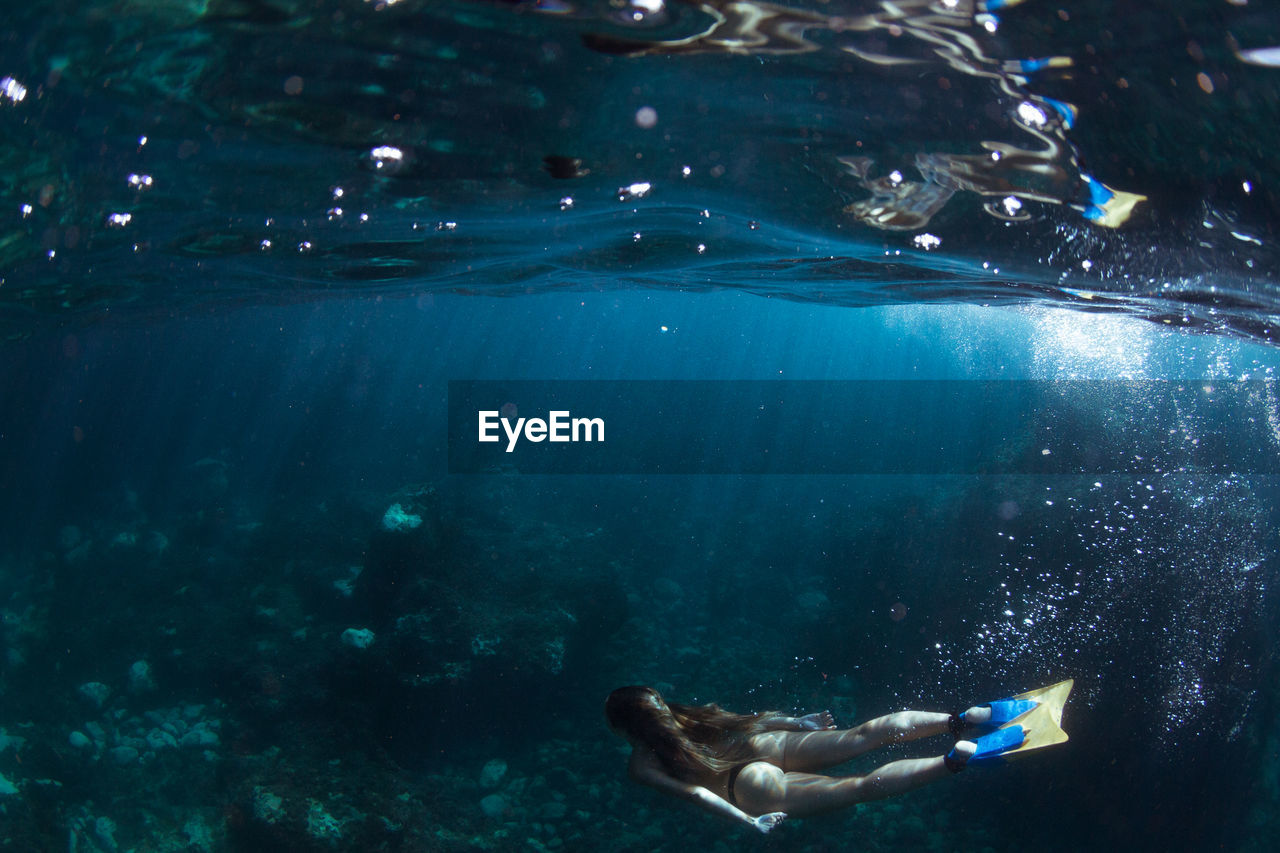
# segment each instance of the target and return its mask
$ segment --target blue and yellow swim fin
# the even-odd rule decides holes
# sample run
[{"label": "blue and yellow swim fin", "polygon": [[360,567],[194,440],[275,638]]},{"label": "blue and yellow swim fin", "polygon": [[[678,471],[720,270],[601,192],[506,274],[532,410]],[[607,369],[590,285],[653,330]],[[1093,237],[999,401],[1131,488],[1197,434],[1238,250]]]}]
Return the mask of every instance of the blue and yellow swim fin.
[{"label": "blue and yellow swim fin", "polygon": [[[993,746],[996,740],[1017,745],[991,753],[990,757],[1011,758],[1033,750],[1066,742],[1070,738],[1061,727],[1063,708],[1075,683],[1072,678],[1057,683],[991,703],[993,719],[983,727],[992,729],[994,734],[1016,727],[1021,727],[1024,736],[1020,742],[1010,735],[993,738]],[[980,744],[990,734],[976,740]]]}]

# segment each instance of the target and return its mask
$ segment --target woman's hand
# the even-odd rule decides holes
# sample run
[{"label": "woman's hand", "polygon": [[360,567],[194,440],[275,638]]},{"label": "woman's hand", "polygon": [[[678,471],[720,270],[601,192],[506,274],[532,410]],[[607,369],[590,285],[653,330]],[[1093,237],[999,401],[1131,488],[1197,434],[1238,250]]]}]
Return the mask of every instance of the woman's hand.
[{"label": "woman's hand", "polygon": [[795,719],[800,731],[817,731],[835,729],[836,727],[834,719],[830,711],[822,711],[809,714]]},{"label": "woman's hand", "polygon": [[751,824],[762,833],[767,833],[786,819],[787,815],[783,812],[775,812],[761,815],[750,820]]}]

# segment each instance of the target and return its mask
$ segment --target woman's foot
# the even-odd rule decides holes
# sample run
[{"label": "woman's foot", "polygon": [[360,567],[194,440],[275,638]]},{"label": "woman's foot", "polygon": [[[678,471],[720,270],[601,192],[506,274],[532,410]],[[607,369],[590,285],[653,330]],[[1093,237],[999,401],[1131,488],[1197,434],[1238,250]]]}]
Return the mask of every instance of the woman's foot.
[{"label": "woman's foot", "polygon": [[1009,723],[1035,708],[1039,704],[1038,700],[1012,697],[972,707],[958,716],[965,725],[992,728]]},{"label": "woman's foot", "polygon": [[1020,747],[1026,741],[1026,731],[1020,724],[1013,724],[986,734],[973,740],[959,740],[944,758],[947,768],[953,772],[959,772],[971,763],[996,761],[1003,755]]},{"label": "woman's foot", "polygon": [[974,706],[959,714],[951,714],[948,724],[948,730],[952,737],[959,738],[974,726],[984,725],[990,721],[992,714],[991,706]]},{"label": "woman's foot", "polygon": [[954,773],[961,771],[966,767],[969,760],[977,751],[977,744],[967,740],[961,740],[956,742],[951,751],[943,758],[948,769]]},{"label": "woman's foot", "polygon": [[795,719],[801,731],[818,731],[835,729],[836,725],[833,716],[829,710],[811,713]]}]

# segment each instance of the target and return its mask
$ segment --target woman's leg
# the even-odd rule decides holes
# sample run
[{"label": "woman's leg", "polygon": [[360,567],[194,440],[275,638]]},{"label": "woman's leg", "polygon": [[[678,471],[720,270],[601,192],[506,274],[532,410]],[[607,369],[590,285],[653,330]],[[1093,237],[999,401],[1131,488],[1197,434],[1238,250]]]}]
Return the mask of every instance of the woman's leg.
[{"label": "woman's leg", "polygon": [[866,752],[891,743],[897,743],[947,733],[951,717],[947,713],[904,711],[877,718],[851,729],[810,732],[769,732],[753,736],[751,742],[761,760],[770,762],[785,771],[810,772],[839,765]]},{"label": "woman's leg", "polygon": [[894,761],[862,776],[834,777],[798,772],[786,772],[771,764],[759,762],[748,765],[738,775],[735,787],[735,798],[742,809],[750,814],[762,814],[778,811],[784,812],[793,817],[805,817],[837,810],[859,803],[895,796],[951,775],[942,757]]}]

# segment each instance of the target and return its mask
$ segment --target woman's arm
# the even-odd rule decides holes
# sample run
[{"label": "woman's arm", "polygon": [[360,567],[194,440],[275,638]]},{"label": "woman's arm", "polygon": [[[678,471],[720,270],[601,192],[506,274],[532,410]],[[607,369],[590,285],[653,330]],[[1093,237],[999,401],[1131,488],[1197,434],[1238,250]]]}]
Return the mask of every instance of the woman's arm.
[{"label": "woman's arm", "polygon": [[816,731],[827,730],[836,728],[834,719],[830,711],[814,712],[801,717],[793,717],[778,715],[765,721],[765,731]]},{"label": "woman's arm", "polygon": [[785,813],[777,812],[754,817],[746,813],[705,787],[684,782],[669,775],[662,767],[657,758],[637,747],[633,751],[629,767],[630,774],[635,780],[668,794],[693,802],[711,813],[750,825],[765,834],[785,819]]}]

